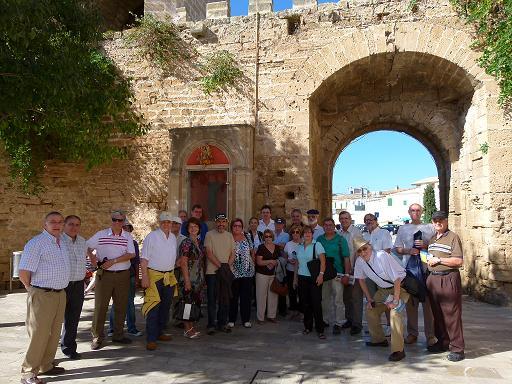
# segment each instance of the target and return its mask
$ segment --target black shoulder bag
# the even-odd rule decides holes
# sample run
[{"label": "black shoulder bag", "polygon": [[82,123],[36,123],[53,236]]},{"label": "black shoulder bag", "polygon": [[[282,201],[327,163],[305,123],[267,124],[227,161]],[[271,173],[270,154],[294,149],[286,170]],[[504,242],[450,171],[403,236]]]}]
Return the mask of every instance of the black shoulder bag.
[{"label": "black shoulder bag", "polygon": [[[307,262],[307,266],[313,280],[315,281],[320,273],[320,269],[321,265],[320,260],[316,256],[316,241],[313,245],[313,259]],[[324,270],[323,280],[328,281],[333,279],[338,275],[334,267],[334,259],[326,257],[325,272]]]},{"label": "black shoulder bag", "polygon": [[[411,276],[406,274],[405,278],[401,281],[401,287],[405,289],[407,293],[414,296],[418,296],[419,292],[418,282]],[[384,279],[377,274],[372,267],[367,261],[365,261],[374,274],[380,278],[383,281],[394,286],[394,283],[388,280]]]}]

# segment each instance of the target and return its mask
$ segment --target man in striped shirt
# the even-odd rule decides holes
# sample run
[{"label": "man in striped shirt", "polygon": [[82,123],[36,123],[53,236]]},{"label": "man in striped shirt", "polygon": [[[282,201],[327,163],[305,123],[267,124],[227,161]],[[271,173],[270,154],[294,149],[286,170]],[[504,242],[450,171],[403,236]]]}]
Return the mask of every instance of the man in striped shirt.
[{"label": "man in striped shirt", "polygon": [[[130,282],[130,261],[135,255],[132,235],[121,228],[127,216],[121,211],[113,211],[111,217],[112,223],[110,228],[99,231],[87,241],[88,251],[93,265],[98,265],[97,279],[95,289],[95,305],[92,329],[93,340],[91,344],[91,349],[96,350],[102,347],[104,338],[104,324],[111,297],[115,308],[114,321],[114,330],[112,338],[113,343],[130,344],[132,340],[124,336],[124,320],[126,316]],[[96,249],[96,256],[92,253]]]}]

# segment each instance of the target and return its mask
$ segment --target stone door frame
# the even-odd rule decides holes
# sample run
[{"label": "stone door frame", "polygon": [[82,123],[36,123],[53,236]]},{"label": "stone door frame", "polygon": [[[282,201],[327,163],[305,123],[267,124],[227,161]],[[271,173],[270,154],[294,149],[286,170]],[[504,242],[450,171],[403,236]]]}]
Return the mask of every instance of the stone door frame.
[{"label": "stone door frame", "polygon": [[[214,170],[219,169],[228,170],[228,198],[227,207],[229,218],[239,217],[244,219],[250,216],[252,211],[253,167],[253,139],[254,129],[251,125],[238,124],[236,125],[212,126],[203,126],[187,128],[174,128],[169,130],[172,151],[171,156],[168,201],[168,209],[172,212],[176,212],[180,209],[187,209],[189,205],[189,193],[188,189],[189,171],[194,170]],[[217,147],[223,151],[229,160],[229,165],[190,166],[186,164],[188,157],[195,149],[204,144],[209,144]]]}]

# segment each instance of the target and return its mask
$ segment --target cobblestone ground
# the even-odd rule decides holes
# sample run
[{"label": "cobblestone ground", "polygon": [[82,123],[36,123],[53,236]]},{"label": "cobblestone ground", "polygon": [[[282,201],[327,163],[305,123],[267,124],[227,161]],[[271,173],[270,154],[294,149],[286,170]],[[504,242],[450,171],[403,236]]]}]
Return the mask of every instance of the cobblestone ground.
[{"label": "cobblestone ground", "polygon": [[[301,334],[302,326],[300,322],[283,320],[276,324],[255,325],[249,330],[237,325],[232,334],[203,335],[200,339],[190,340],[183,338],[181,329],[173,328],[169,332],[175,337],[171,342],[159,344],[159,350],[152,352],[145,351],[145,337],[133,338],[134,343],[125,348],[107,343],[100,351],[91,351],[89,334],[94,300],[90,296],[85,303],[79,330],[78,349],[84,359],[77,361],[65,360],[59,349],[56,359],[67,370],[65,375],[44,378],[47,382],[58,383],[78,382],[83,383],[305,383],[430,383],[442,382],[459,383],[512,383],[512,309],[493,306],[465,298],[463,316],[467,359],[459,364],[446,361],[445,355],[429,355],[425,353],[425,340],[422,336],[417,344],[406,347],[406,358],[402,362],[392,363],[387,361],[389,350],[385,348],[369,348],[364,345],[367,334],[353,337],[345,333],[335,336],[328,331],[326,341],[319,340],[314,333],[307,336]],[[24,325],[26,293],[15,293],[0,296],[0,360],[4,368],[0,371],[0,383],[19,383],[19,371],[28,341]],[[144,330],[144,323],[138,312],[138,327]],[[140,308],[141,297],[136,302]],[[202,321],[200,328],[205,329]]]}]

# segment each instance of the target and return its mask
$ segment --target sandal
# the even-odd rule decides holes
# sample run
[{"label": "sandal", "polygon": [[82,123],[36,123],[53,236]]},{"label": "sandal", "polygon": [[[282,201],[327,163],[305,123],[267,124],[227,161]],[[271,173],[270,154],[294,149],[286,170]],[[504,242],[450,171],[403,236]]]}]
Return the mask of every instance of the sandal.
[{"label": "sandal", "polygon": [[183,335],[187,338],[192,339],[196,338],[200,336],[200,332],[196,331],[195,332],[194,326],[187,331],[185,331]]},{"label": "sandal", "polygon": [[320,333],[319,332],[318,337],[323,340],[327,338],[326,337],[324,333]]},{"label": "sandal", "polygon": [[311,331],[311,330],[308,329],[304,329],[302,332],[303,335],[307,335],[312,332]]}]

